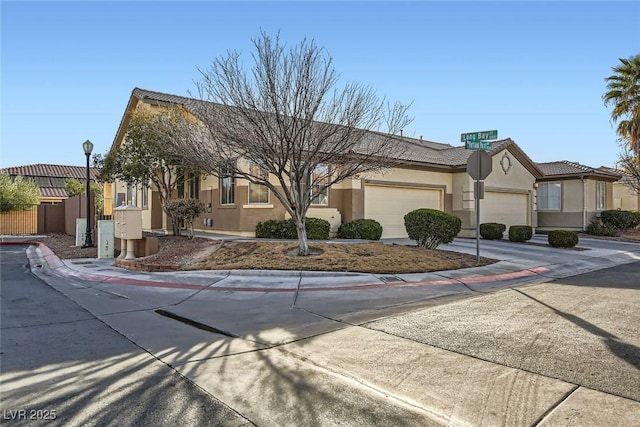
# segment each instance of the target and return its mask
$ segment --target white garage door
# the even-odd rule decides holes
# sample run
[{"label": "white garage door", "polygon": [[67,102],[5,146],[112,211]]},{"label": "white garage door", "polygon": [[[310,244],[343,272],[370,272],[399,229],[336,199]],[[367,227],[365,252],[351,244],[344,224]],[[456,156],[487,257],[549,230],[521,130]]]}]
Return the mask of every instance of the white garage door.
[{"label": "white garage door", "polygon": [[382,238],[406,238],[407,236],[404,224],[404,215],[413,210],[421,208],[443,209],[442,191],[438,189],[414,188],[372,185],[365,185],[365,202],[364,217],[368,219],[373,219],[379,222],[383,228]]},{"label": "white garage door", "polygon": [[485,194],[485,198],[480,201],[480,215],[481,223],[492,222],[506,224],[507,232],[510,225],[528,225],[528,195],[519,193],[487,192]]}]

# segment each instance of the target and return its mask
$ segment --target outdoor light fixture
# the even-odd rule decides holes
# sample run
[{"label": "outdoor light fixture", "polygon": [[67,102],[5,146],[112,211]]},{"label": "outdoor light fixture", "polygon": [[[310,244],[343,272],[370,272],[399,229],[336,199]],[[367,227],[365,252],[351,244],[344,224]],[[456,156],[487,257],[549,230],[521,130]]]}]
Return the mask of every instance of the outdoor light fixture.
[{"label": "outdoor light fixture", "polygon": [[91,212],[90,207],[90,168],[89,161],[93,148],[93,144],[87,139],[82,145],[84,152],[86,156],[86,225],[85,244],[80,248],[86,248],[93,247],[92,237],[90,216]]}]

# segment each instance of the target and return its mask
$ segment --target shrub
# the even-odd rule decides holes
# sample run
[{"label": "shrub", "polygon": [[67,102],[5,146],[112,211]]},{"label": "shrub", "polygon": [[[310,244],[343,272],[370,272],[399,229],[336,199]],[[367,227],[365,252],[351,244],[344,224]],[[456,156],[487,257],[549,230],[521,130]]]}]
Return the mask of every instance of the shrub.
[{"label": "shrub", "polygon": [[640,211],[630,211],[632,215],[633,218],[632,223],[632,227],[636,228],[640,226]]},{"label": "shrub", "polygon": [[183,223],[190,229],[189,238],[193,237],[194,220],[205,211],[204,204],[198,200],[194,199],[173,199],[165,202],[164,207],[171,218],[175,236],[179,228],[180,223]]},{"label": "shrub", "polygon": [[[292,218],[287,220],[268,220],[263,222],[259,222],[256,227],[256,238],[262,238],[289,239],[297,239],[297,231],[295,223]],[[325,240],[329,239],[330,224],[327,220],[315,218],[305,218],[305,227],[307,234],[307,238],[311,240]]]},{"label": "shrub", "polygon": [[295,224],[292,220],[268,220],[263,222],[259,222],[256,226],[256,237],[261,238],[290,239],[295,239],[297,235]]},{"label": "shrub", "polygon": [[533,235],[533,230],[531,226],[525,225],[514,225],[509,228],[508,237],[510,241],[517,242],[523,242],[527,241],[531,239]]},{"label": "shrub", "polygon": [[383,231],[383,228],[380,223],[372,219],[358,219],[341,224],[337,233],[337,237],[347,239],[355,239],[378,240],[380,239]]},{"label": "shrub", "polygon": [[586,228],[586,233],[590,235],[599,236],[607,236],[614,237],[618,235],[617,229],[610,224],[599,221],[594,219],[590,223]]},{"label": "shrub", "polygon": [[603,223],[608,224],[614,227],[619,230],[623,230],[637,226],[636,219],[636,215],[629,211],[617,210],[609,210],[601,212],[601,219]]},{"label": "shrub", "polygon": [[451,243],[461,230],[461,220],[457,217],[438,210],[428,209],[424,208],[415,210],[410,212],[404,216],[404,221],[406,230],[410,239],[416,240],[418,246],[429,249],[433,249],[443,243]]},{"label": "shrub", "polygon": [[498,239],[502,239],[504,233],[506,229],[506,225],[498,223],[481,223],[480,226],[480,234],[483,239],[492,240]]},{"label": "shrub", "polygon": [[576,246],[579,240],[577,231],[565,230],[553,230],[548,233],[548,242],[551,246],[555,247],[568,248]]},{"label": "shrub", "polygon": [[305,227],[307,234],[307,238],[311,240],[329,240],[330,224],[327,220],[317,218],[305,218]]}]

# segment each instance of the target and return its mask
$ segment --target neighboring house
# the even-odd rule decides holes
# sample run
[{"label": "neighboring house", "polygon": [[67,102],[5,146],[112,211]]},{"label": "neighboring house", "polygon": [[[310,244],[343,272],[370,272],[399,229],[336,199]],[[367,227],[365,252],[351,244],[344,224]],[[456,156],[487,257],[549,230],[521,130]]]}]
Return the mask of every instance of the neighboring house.
[{"label": "neighboring house", "polygon": [[[26,180],[31,180],[35,182],[40,191],[40,204],[53,204],[58,203],[69,197],[65,190],[65,183],[67,179],[76,179],[85,185],[86,181],[86,167],[48,164],[33,164],[30,165],[11,167],[0,169],[0,173],[6,174],[10,175],[14,180],[16,176],[21,176]],[[91,180],[96,180],[99,170],[95,168],[90,168],[90,174]]]},{"label": "neighboring house", "polygon": [[632,186],[629,184],[633,183],[636,178],[619,170],[602,166],[598,169],[621,175],[621,178],[617,181],[613,183],[613,202],[612,209],[627,210],[640,210],[640,193],[633,188],[640,188],[638,185]]},{"label": "neighboring house", "polygon": [[[404,215],[416,208],[433,208],[453,214],[463,219],[461,236],[475,236],[476,222],[473,181],[466,172],[466,162],[472,151],[450,145],[395,135],[396,143],[405,145],[407,149],[401,165],[381,173],[367,174],[349,179],[331,187],[326,193],[317,195],[307,216],[328,219],[334,232],[340,224],[358,218],[376,219],[384,226],[383,238],[405,238]],[[190,197],[199,199],[206,205],[206,211],[197,221],[195,228],[204,231],[252,236],[259,221],[286,218],[285,209],[264,187],[250,184],[246,180],[225,176],[187,175],[180,182],[175,197]],[[480,206],[480,222],[499,222],[508,225],[524,225],[537,226],[535,207],[535,182],[543,176],[542,171],[510,138],[495,142],[489,152],[493,160],[493,172],[485,182],[485,197]],[[124,203],[134,204],[142,208],[143,228],[169,230],[170,226],[159,204],[156,189],[128,187],[125,183],[117,182],[105,186],[105,198],[112,198],[116,207]],[[130,114],[138,108],[163,108],[170,105],[186,105],[195,101],[187,98],[135,88],[132,93],[111,149],[117,149],[124,139]],[[381,134],[370,133],[372,139]],[[252,167],[248,158],[246,167]]]},{"label": "neighboring house", "polygon": [[621,179],[621,174],[613,171],[595,168],[568,161],[558,161],[545,163],[536,163],[545,176],[537,180],[537,202],[538,224],[539,230],[546,231],[554,229],[561,229],[584,230],[591,220],[602,211],[614,208],[614,183]]}]

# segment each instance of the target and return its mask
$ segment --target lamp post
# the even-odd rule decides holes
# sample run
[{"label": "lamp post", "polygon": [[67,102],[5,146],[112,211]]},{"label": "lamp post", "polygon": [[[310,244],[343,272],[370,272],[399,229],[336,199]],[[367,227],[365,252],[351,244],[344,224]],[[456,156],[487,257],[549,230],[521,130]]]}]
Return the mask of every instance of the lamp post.
[{"label": "lamp post", "polygon": [[85,244],[80,248],[86,248],[93,247],[91,227],[90,212],[91,214],[90,205],[90,170],[89,161],[91,153],[93,149],[93,144],[87,139],[82,145],[84,152],[86,156],[86,225]]}]

